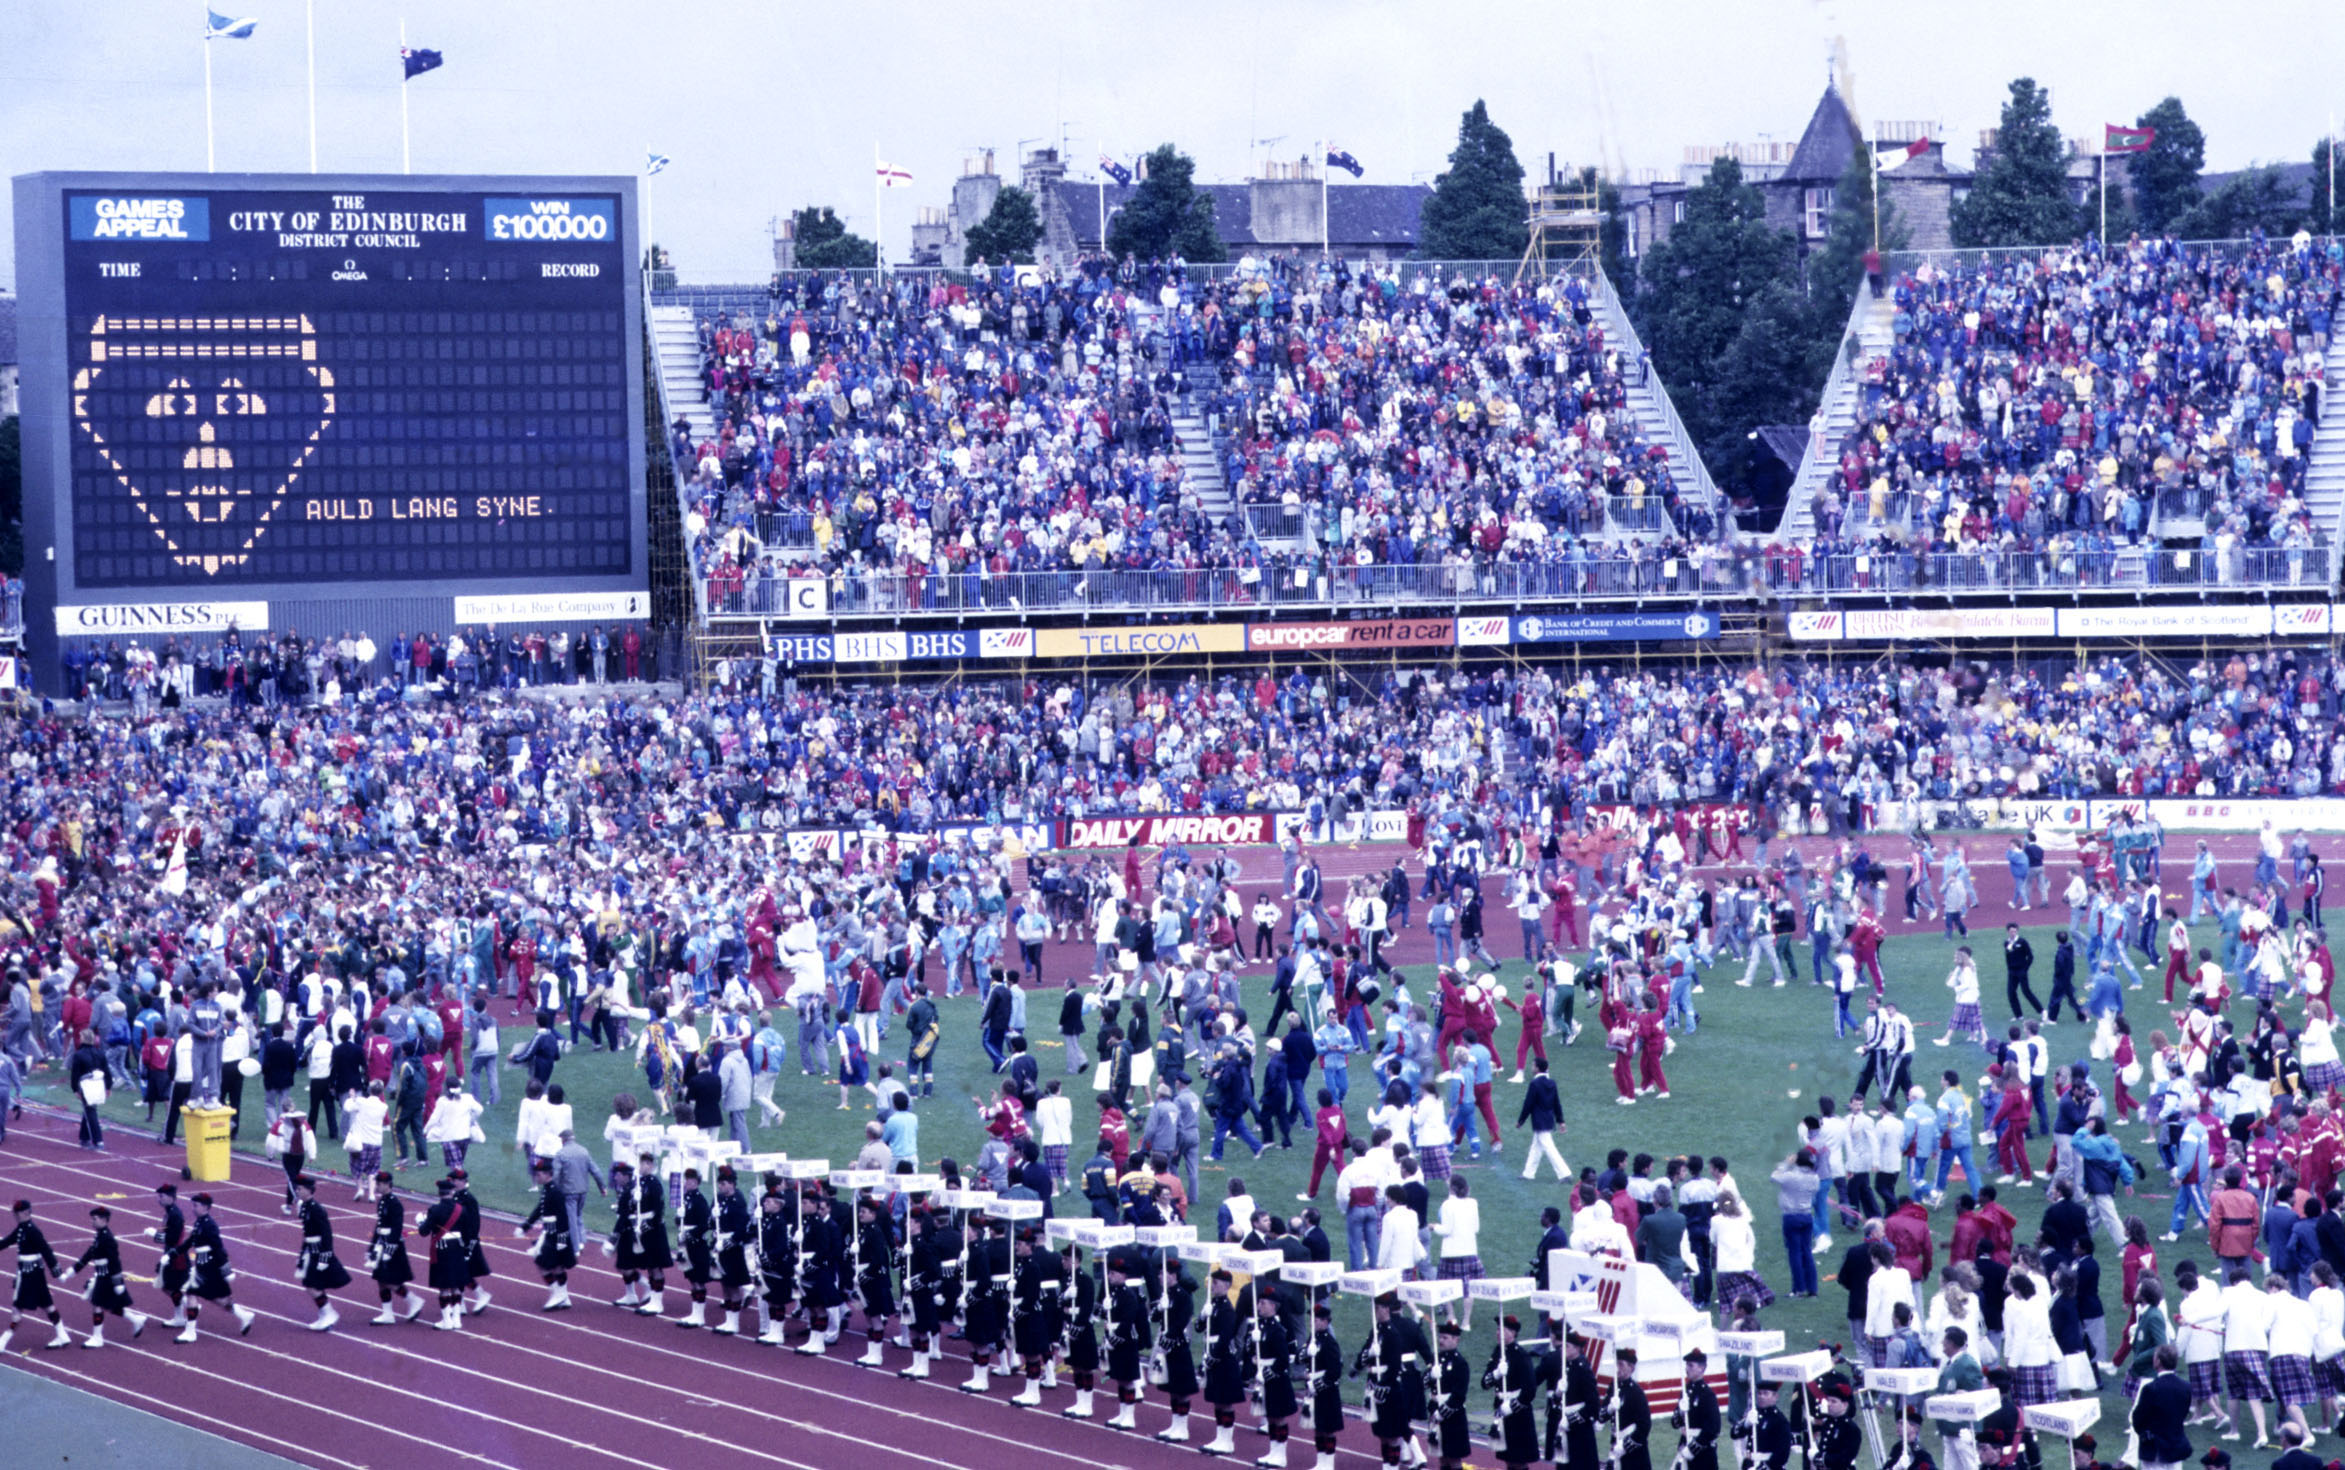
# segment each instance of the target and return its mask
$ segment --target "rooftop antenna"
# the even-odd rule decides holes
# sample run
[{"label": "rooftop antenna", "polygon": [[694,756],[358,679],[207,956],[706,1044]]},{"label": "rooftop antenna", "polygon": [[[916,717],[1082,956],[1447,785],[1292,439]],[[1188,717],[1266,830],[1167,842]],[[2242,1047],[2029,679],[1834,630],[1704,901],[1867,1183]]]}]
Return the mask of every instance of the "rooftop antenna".
[{"label": "rooftop antenna", "polygon": [[1277,145],[1283,142],[1286,135],[1278,135],[1274,137],[1254,139],[1253,146],[1264,150],[1265,174],[1272,159],[1271,150],[1275,149]]}]

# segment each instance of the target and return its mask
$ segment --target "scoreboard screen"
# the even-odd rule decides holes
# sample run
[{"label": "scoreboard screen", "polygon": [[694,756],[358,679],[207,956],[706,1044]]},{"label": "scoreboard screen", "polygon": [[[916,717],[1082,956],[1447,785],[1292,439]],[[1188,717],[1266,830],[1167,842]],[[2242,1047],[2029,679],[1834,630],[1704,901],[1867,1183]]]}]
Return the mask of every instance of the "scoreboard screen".
[{"label": "scoreboard screen", "polygon": [[62,379],[36,398],[62,409],[49,522],[60,597],[85,589],[207,595],[362,585],[515,591],[643,585],[641,326],[628,180],[435,180],[197,176],[41,176],[50,207],[28,216],[20,182],[18,228],[52,227],[60,331],[39,356]]}]

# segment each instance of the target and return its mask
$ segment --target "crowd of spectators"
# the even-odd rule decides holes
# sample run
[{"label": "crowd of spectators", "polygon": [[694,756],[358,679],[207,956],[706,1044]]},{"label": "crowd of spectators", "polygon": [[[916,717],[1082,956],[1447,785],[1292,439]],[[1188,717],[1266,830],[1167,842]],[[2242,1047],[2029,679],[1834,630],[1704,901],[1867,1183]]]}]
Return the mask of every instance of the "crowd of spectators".
[{"label": "crowd of spectators", "polygon": [[1893,346],[1863,365],[1857,421],[1837,447],[1837,469],[1815,503],[1816,553],[1892,563],[1915,556],[1969,559],[1981,573],[2000,565],[2040,571],[2043,586],[2107,578],[2120,554],[2149,548],[2156,582],[2275,581],[2325,539],[2303,502],[2309,448],[2320,416],[2325,353],[2345,271],[2345,249],[2304,236],[2200,246],[2140,238],[2106,252],[2095,242],[2037,253],[1969,255],[1926,261],[1894,282]]},{"label": "crowd of spectators", "polygon": [[[626,683],[623,650],[570,674],[614,685],[557,705],[504,691],[565,676],[526,655],[500,659],[468,684],[441,667],[330,655],[322,678],[251,677],[250,664],[171,644],[157,654],[151,693],[116,686],[108,663],[86,716],[19,720],[0,743],[21,778],[11,787],[20,808],[52,811],[91,797],[63,790],[127,760],[99,784],[116,808],[172,797],[225,827],[356,849],[504,832],[510,842],[542,827],[644,831],[682,820],[738,830],[873,826],[897,830],[1122,813],[1304,812],[1316,825],[1370,810],[1408,809],[1427,824],[1535,834],[1608,805],[1735,804],[1814,832],[1915,825],[1934,804],[2090,796],[2305,796],[2345,792],[2345,665],[2292,649],[2178,666],[2124,658],[2027,666],[1908,663],[1387,669],[1352,680],[1298,669],[1113,682],[1034,675],[923,684],[814,681],[765,659],[726,660],[702,693]],[[504,783],[494,804],[478,802],[480,782]]]}]

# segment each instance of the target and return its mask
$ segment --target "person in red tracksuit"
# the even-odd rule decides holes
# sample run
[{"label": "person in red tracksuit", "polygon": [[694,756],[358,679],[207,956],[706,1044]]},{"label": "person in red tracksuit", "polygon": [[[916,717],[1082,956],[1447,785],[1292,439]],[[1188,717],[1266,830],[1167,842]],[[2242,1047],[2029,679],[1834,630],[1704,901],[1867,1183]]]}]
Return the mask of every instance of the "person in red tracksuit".
[{"label": "person in red tracksuit", "polygon": [[[1620,1103],[1629,1105],[1635,1101],[1636,1093],[1633,1071],[1633,1060],[1637,1047],[1637,1030],[1634,1020],[1624,1012],[1614,1011],[1606,1024],[1606,1046],[1612,1057],[1613,1078]],[[1605,1004],[1608,1011],[1613,1007],[1609,999]]]},{"label": "person in red tracksuit", "polygon": [[2177,909],[2169,907],[2166,914],[2169,922],[2168,945],[2168,963],[2164,977],[2165,1002],[2173,1002],[2175,980],[2181,978],[2186,995],[2191,988],[2192,980],[2189,962],[2190,954],[2190,936],[2188,928]]},{"label": "person in red tracksuit", "polygon": [[1998,1168],[2007,1177],[2016,1176],[2021,1182],[2032,1183],[2034,1177],[2027,1147],[2027,1138],[2032,1109],[2028,1092],[2015,1075],[2007,1075],[2002,1082],[2003,1089],[1991,1118],[1991,1123],[1996,1133],[1996,1159]]},{"label": "person in red tracksuit", "polygon": [[1321,1088],[1317,1095],[1314,1156],[1308,1192],[1298,1198],[1315,1201],[1325,1169],[1332,1164],[1340,1172],[1349,1144],[1348,1125],[1344,1110],[1336,1101],[1330,1089]]},{"label": "person in red tracksuit", "polygon": [[1662,1064],[1667,1039],[1663,1021],[1663,1013],[1656,998],[1648,996],[1636,1023],[1639,1046],[1639,1090],[1652,1090],[1663,1100],[1670,1098],[1670,1089]]},{"label": "person in red tracksuit", "polygon": [[1544,1009],[1538,976],[1534,975],[1526,981],[1523,995],[1518,999],[1510,998],[1503,1003],[1518,1012],[1521,1022],[1516,1052],[1516,1069],[1511,1081],[1517,1083],[1524,1081],[1526,1057],[1534,1057],[1542,1064],[1548,1060],[1543,1041]]},{"label": "person in red tracksuit", "polygon": [[1550,911],[1551,932],[1555,942],[1561,945],[1567,941],[1570,948],[1577,949],[1583,945],[1576,907],[1577,887],[1566,873],[1560,870],[1548,890],[1553,902]]}]

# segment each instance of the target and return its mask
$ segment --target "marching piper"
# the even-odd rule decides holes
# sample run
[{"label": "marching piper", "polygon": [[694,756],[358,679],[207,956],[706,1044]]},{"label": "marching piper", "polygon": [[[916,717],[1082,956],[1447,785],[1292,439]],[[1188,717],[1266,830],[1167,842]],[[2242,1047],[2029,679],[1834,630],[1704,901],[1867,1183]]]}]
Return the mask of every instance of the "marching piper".
[{"label": "marching piper", "polygon": [[857,1299],[863,1314],[867,1346],[857,1365],[872,1367],[884,1366],[883,1344],[897,1333],[898,1323],[893,1266],[897,1253],[892,1216],[881,1199],[867,1195],[857,1202],[857,1225],[852,1242]]},{"label": "marching piper", "polygon": [[378,1171],[377,1182],[379,1187],[375,1220],[367,1251],[368,1272],[377,1287],[381,1310],[369,1322],[374,1325],[391,1325],[402,1319],[394,1311],[394,1301],[409,1303],[404,1319],[411,1322],[423,1311],[423,1300],[408,1291],[414,1274],[405,1242],[405,1205],[395,1192],[391,1171]]},{"label": "marching piper", "polygon": [[1481,1377],[1481,1385],[1493,1392],[1493,1435],[1499,1460],[1510,1470],[1520,1470],[1538,1457],[1535,1387],[1540,1376],[1537,1356],[1519,1343],[1520,1319],[1509,1313],[1500,1322],[1500,1338]]},{"label": "marching piper", "polygon": [[944,1276],[944,1260],[940,1252],[937,1211],[924,1202],[910,1207],[907,1217],[910,1240],[903,1295],[909,1314],[912,1363],[898,1375],[915,1381],[928,1378],[942,1325],[940,1306]]},{"label": "marching piper", "polygon": [[491,1293],[482,1283],[490,1277],[492,1272],[480,1240],[482,1213],[477,1199],[470,1189],[467,1169],[460,1166],[448,1171],[454,1187],[455,1229],[465,1248],[465,1273],[467,1284],[464,1306],[471,1315],[484,1314],[491,1304]]},{"label": "marching piper", "polygon": [[684,1256],[684,1275],[689,1288],[691,1306],[688,1314],[675,1323],[681,1328],[706,1327],[708,1288],[716,1273],[714,1246],[715,1215],[701,1186],[701,1176],[695,1167],[683,1171],[684,1190],[678,1212],[680,1240]]},{"label": "marching piper", "polygon": [[729,1165],[721,1165],[717,1175],[718,1197],[715,1214],[715,1246],[725,1319],[711,1330],[721,1335],[737,1335],[751,1277],[748,1255],[752,1234],[748,1201],[738,1192],[736,1171]]},{"label": "marching piper", "polygon": [[1769,1470],[1786,1470],[1793,1450],[1794,1436],[1791,1423],[1779,1405],[1779,1389],[1775,1383],[1761,1382],[1755,1393],[1756,1414],[1753,1429],[1753,1465]]},{"label": "marching piper", "polygon": [[460,1206],[456,1196],[456,1181],[451,1177],[437,1181],[438,1197],[417,1227],[417,1236],[431,1241],[427,1279],[437,1296],[441,1314],[435,1326],[438,1331],[460,1330],[464,1314],[463,1299],[471,1283],[468,1246],[459,1230]]},{"label": "marching piper", "polygon": [[673,1261],[665,1223],[665,1194],[652,1156],[644,1155],[640,1172],[622,1160],[614,1163],[611,1173],[615,1216],[612,1246],[624,1290],[613,1304],[645,1316],[663,1316],[665,1273]]},{"label": "marching piper", "polygon": [[1378,1440],[1383,1464],[1400,1465],[1405,1456],[1412,1465],[1422,1463],[1425,1457],[1416,1440],[1415,1423],[1426,1416],[1426,1370],[1433,1355],[1415,1318],[1402,1310],[1396,1293],[1386,1292],[1374,1299],[1375,1324],[1370,1340],[1359,1350],[1352,1369],[1356,1376],[1366,1373],[1372,1432]]},{"label": "marching piper", "polygon": [[[197,1193],[191,1200],[195,1215],[181,1248],[191,1273],[189,1295],[225,1306],[238,1322],[240,1335],[249,1335],[257,1315],[234,1302],[230,1259],[212,1211],[213,1201],[209,1193]],[[186,1304],[187,1323],[173,1341],[190,1344],[197,1340],[200,1305],[191,1299]]]},{"label": "marching piper", "polygon": [[1718,1445],[1722,1430],[1722,1415],[1715,1391],[1706,1380],[1706,1352],[1695,1346],[1684,1353],[1684,1385],[1680,1405],[1671,1418],[1680,1433],[1680,1449],[1677,1470],[1719,1470]]},{"label": "marching piper", "polygon": [[316,1199],[316,1179],[304,1172],[292,1181],[297,1198],[297,1221],[303,1238],[296,1264],[300,1284],[309,1291],[319,1314],[308,1326],[311,1331],[330,1331],[340,1320],[331,1303],[330,1293],[350,1284],[352,1278],[335,1253],[332,1221],[326,1209]]},{"label": "marching piper", "polygon": [[1345,1368],[1342,1349],[1331,1328],[1331,1303],[1323,1298],[1313,1306],[1314,1330],[1309,1349],[1307,1385],[1315,1453],[1314,1470],[1334,1470],[1337,1442],[1346,1418],[1342,1387]]},{"label": "marching piper", "polygon": [[1120,1430],[1136,1430],[1136,1409],[1141,1397],[1140,1386],[1151,1347],[1153,1317],[1145,1284],[1134,1276],[1146,1268],[1144,1260],[1137,1260],[1128,1248],[1111,1249],[1107,1262],[1107,1377],[1115,1384],[1119,1411],[1108,1421],[1108,1427]]},{"label": "marching piper", "polygon": [[775,1179],[769,1176],[756,1218],[761,1328],[757,1341],[767,1346],[782,1346],[794,1283],[795,1260],[791,1224],[784,1209],[786,1200]]},{"label": "marching piper", "polygon": [[1649,1400],[1637,1379],[1638,1354],[1634,1348],[1617,1348],[1615,1354],[1612,1415],[1615,1428],[1611,1459],[1618,1470],[1651,1470],[1650,1445],[1652,1418]]},{"label": "marching piper", "polygon": [[1471,1449],[1468,1396],[1471,1384],[1469,1365],[1458,1345],[1462,1330],[1458,1322],[1446,1319],[1438,1326],[1431,1409],[1432,1437],[1441,1470],[1461,1470]]},{"label": "marching piper", "polygon": [[45,1316],[53,1328],[53,1336],[44,1346],[52,1350],[69,1346],[72,1340],[48,1285],[48,1277],[62,1274],[55,1254],[33,1217],[33,1205],[26,1199],[18,1199],[13,1206],[13,1227],[6,1236],[0,1236],[0,1250],[17,1250],[16,1281],[12,1298],[12,1315],[8,1328],[0,1333],[0,1352],[5,1352],[11,1337],[29,1312]]},{"label": "marching piper", "polygon": [[535,1226],[540,1234],[532,1257],[549,1290],[540,1310],[550,1312],[568,1309],[573,1305],[567,1288],[568,1272],[577,1265],[575,1244],[571,1237],[567,1206],[553,1178],[552,1160],[540,1156],[531,1162],[532,1181],[540,1190],[537,1204],[514,1231],[515,1238],[526,1237]]},{"label": "marching piper", "polygon": [[846,1229],[834,1213],[833,1199],[824,1181],[813,1181],[800,1201],[801,1210],[810,1207],[799,1237],[799,1286],[809,1328],[808,1338],[795,1349],[801,1354],[820,1355],[841,1335],[847,1308],[847,1290],[854,1284]]},{"label": "marching piper", "polygon": [[1009,1401],[1021,1407],[1038,1407],[1042,1389],[1055,1387],[1055,1358],[1064,1323],[1064,1277],[1057,1254],[1041,1247],[1038,1227],[1028,1226],[1018,1231],[1015,1244],[1013,1342],[1025,1381],[1020,1393]]},{"label": "marching piper", "polygon": [[1293,1379],[1294,1343],[1280,1314],[1280,1300],[1271,1292],[1258,1290],[1255,1296],[1255,1313],[1250,1332],[1256,1389],[1259,1396],[1268,1443],[1265,1453],[1254,1462],[1267,1470],[1282,1470],[1287,1464],[1287,1448],[1291,1431],[1290,1422],[1298,1408]]},{"label": "marching piper", "polygon": [[1002,1347],[1008,1324],[1010,1301],[1010,1253],[1008,1240],[1002,1233],[1002,1221],[984,1221],[972,1215],[967,1228],[979,1234],[970,1246],[967,1266],[965,1335],[972,1352],[973,1365],[971,1378],[959,1387],[964,1393],[983,1394],[989,1391],[993,1360]]},{"label": "marching piper", "polygon": [[1552,1459],[1559,1444],[1565,1453],[1556,1461],[1577,1470],[1594,1470],[1598,1462],[1597,1420],[1602,1404],[1601,1388],[1586,1354],[1585,1340],[1576,1332],[1565,1331],[1561,1363],[1550,1371],[1545,1444]]},{"label": "marching piper", "polygon": [[1156,1436],[1164,1442],[1183,1443],[1190,1441],[1188,1421],[1191,1403],[1200,1387],[1195,1358],[1189,1342],[1195,1311],[1196,1284],[1173,1251],[1162,1252],[1161,1276],[1162,1330],[1160,1338],[1164,1361],[1165,1388],[1172,1417],[1169,1425]]},{"label": "marching piper", "polygon": [[1247,1355],[1248,1340],[1232,1294],[1233,1277],[1227,1270],[1215,1269],[1208,1280],[1210,1297],[1203,1324],[1206,1343],[1203,1395],[1212,1408],[1216,1430],[1214,1438],[1199,1449],[1211,1456],[1229,1455],[1234,1449],[1236,1407],[1246,1400],[1253,1367]]},{"label": "marching piper", "polygon": [[162,1325],[176,1329],[186,1326],[185,1294],[190,1274],[183,1247],[186,1233],[185,1217],[179,1203],[176,1185],[168,1182],[156,1186],[155,1193],[163,1215],[161,1224],[146,1231],[148,1238],[160,1246],[161,1252],[155,1277],[156,1284],[172,1305],[172,1312]]},{"label": "marching piper", "polygon": [[93,1310],[92,1327],[82,1346],[93,1350],[105,1346],[103,1334],[106,1316],[111,1313],[128,1321],[134,1339],[142,1334],[149,1318],[133,1308],[118,1243],[111,1229],[111,1210],[100,1204],[89,1211],[93,1226],[91,1243],[63,1277],[68,1281],[85,1269],[96,1267],[87,1298]]}]

